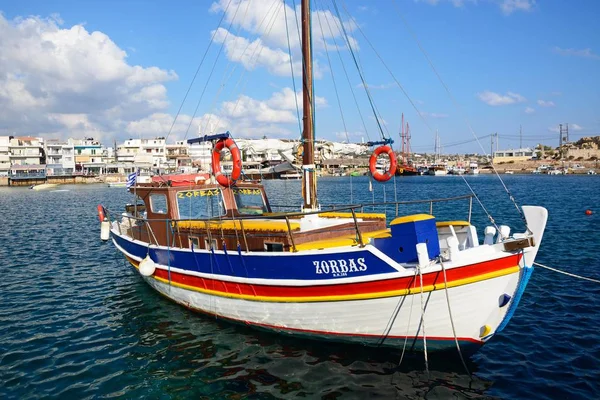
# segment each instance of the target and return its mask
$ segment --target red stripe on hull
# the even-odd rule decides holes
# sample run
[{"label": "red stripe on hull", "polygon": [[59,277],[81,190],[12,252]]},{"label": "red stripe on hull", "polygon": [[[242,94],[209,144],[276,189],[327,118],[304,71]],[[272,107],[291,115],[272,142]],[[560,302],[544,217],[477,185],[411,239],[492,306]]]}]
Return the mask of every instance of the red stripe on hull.
[{"label": "red stripe on hull", "polygon": [[[415,282],[414,276],[357,283],[343,283],[327,285],[299,286],[282,286],[255,284],[248,284],[198,277],[171,271],[169,277],[169,271],[157,268],[154,276],[158,278],[204,290],[235,294],[254,296],[279,297],[308,297],[353,295],[394,291],[420,287],[420,282]],[[499,259],[446,270],[448,282],[474,277],[513,267],[519,264],[521,255],[517,254]],[[423,275],[423,286],[435,285],[444,283],[443,271]],[[138,263],[128,258],[136,266]]]}]

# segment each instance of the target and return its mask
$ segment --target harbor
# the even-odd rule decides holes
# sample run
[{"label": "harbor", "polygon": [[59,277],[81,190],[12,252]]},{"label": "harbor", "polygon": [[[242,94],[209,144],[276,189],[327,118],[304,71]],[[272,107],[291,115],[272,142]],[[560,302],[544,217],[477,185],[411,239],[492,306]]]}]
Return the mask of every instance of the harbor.
[{"label": "harbor", "polygon": [[[449,396],[524,398],[534,392],[545,398],[585,397],[597,392],[598,381],[589,374],[598,367],[598,336],[587,328],[600,318],[600,308],[592,300],[597,294],[599,286],[537,268],[519,309],[505,331],[466,364],[476,378],[469,378],[457,357],[429,355],[430,378],[425,374],[422,356],[407,356],[398,367],[401,354],[384,350],[292,339],[197,314],[161,298],[141,280],[126,261],[116,256],[112,244],[99,241],[100,230],[94,205],[109,199],[105,206],[117,209],[133,196],[125,190],[98,185],[65,185],[62,192],[44,191],[36,192],[23,188],[0,188],[0,209],[12,211],[3,215],[3,250],[11,265],[0,285],[4,298],[0,306],[2,322],[2,392],[21,397],[35,393],[36,397],[83,397],[91,395],[141,396],[151,391],[200,394],[212,398],[223,398],[230,394],[320,398],[334,392],[394,398],[398,392],[414,397]],[[582,275],[598,277],[597,241],[592,241],[600,209],[600,203],[586,194],[600,191],[600,181],[596,177],[566,176],[560,179],[532,174],[507,178],[516,198],[528,197],[547,208],[552,216],[538,262]],[[396,177],[398,199],[415,200],[417,191],[426,190],[428,199],[468,194],[458,178],[416,176],[409,179]],[[321,187],[322,200],[348,202],[350,198],[339,198],[338,193],[352,193],[356,202],[372,201],[367,177],[326,177]],[[264,182],[274,205],[290,201],[287,192],[297,193],[300,181],[273,180]],[[486,175],[474,178],[487,204],[505,203],[505,198],[498,195],[494,176]],[[394,181],[374,187],[375,197],[394,199]],[[486,224],[486,215],[474,208],[473,224]],[[516,225],[520,221],[509,211],[496,217]],[[35,251],[30,252],[28,238],[35,234]],[[586,217],[584,209],[597,211]],[[53,233],[57,226],[62,230],[60,236]],[[571,229],[573,223],[581,227],[575,231]],[[557,331],[570,333],[556,337]]]}]

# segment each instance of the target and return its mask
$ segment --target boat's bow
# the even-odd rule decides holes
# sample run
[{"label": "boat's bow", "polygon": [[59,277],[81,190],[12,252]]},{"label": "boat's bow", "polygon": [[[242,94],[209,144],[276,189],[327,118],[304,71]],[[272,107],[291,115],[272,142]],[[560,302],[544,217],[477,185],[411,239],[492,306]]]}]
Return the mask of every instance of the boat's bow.
[{"label": "boat's bow", "polygon": [[548,212],[546,208],[539,206],[523,206],[522,208],[529,232],[529,234],[533,235],[534,241],[534,245],[524,255],[524,266],[532,266],[540,246],[547,222]]}]

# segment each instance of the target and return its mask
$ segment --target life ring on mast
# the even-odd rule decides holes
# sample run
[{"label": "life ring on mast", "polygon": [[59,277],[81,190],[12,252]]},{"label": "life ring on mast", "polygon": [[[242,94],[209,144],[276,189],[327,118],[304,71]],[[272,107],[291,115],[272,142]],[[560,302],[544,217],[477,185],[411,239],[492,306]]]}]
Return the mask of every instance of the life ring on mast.
[{"label": "life ring on mast", "polygon": [[[235,142],[231,137],[226,139],[220,139],[215,146],[212,153],[212,171],[217,181],[221,186],[228,187],[232,186],[240,178],[242,167],[241,156],[240,151]],[[233,164],[233,169],[231,175],[228,177],[221,172],[221,166],[220,161],[221,151],[226,147],[231,153]]]},{"label": "life ring on mast", "polygon": [[[369,165],[369,169],[374,179],[380,182],[384,182],[389,180],[395,173],[397,167],[397,163],[396,156],[393,151],[391,147],[386,145],[376,148],[370,158]],[[384,173],[379,172],[376,168],[377,158],[381,153],[386,153],[390,160],[390,165],[387,171]]]}]

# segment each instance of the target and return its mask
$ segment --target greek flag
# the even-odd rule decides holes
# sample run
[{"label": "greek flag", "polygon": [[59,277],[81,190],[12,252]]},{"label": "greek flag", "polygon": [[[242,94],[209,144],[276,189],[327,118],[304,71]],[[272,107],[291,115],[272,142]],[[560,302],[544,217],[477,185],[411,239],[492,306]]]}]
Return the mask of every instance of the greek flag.
[{"label": "greek flag", "polygon": [[130,188],[136,184],[136,180],[138,175],[138,172],[134,172],[130,174],[129,173],[126,184],[126,188],[129,190]]}]

